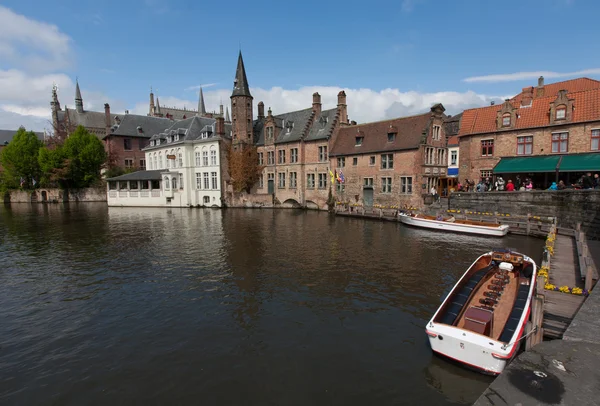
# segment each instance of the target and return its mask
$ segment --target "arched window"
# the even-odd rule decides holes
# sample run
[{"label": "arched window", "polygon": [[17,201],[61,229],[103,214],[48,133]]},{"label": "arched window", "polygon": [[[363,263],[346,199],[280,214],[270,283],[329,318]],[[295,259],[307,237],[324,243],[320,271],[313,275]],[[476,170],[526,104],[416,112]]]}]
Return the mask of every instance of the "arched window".
[{"label": "arched window", "polygon": [[204,167],[209,165],[208,154],[208,149],[207,151],[206,147],[203,147],[202,155],[203,161],[202,163]]},{"label": "arched window", "polygon": [[163,158],[162,153],[159,153],[158,159],[159,163],[159,169],[163,169],[164,168],[163,165]]},{"label": "arched window", "polygon": [[181,150],[182,149],[178,149],[178,155],[177,153],[178,159],[178,163],[181,168],[184,166],[183,163],[183,156]]},{"label": "arched window", "polygon": [[561,105],[556,108],[556,115],[555,119],[558,120],[565,119],[566,117],[566,107],[565,105]]},{"label": "arched window", "polygon": [[502,125],[503,127],[507,127],[511,125],[511,117],[510,113],[505,113],[502,117]]},{"label": "arched window", "polygon": [[196,149],[195,152],[195,165],[196,167],[200,167],[201,165],[201,154],[200,150]]},{"label": "arched window", "polygon": [[169,177],[165,177],[164,180],[164,186],[165,190],[169,190],[170,188],[170,184]]},{"label": "arched window", "polygon": [[177,188],[177,179],[178,178],[174,177],[172,179],[172,186],[175,191]]}]

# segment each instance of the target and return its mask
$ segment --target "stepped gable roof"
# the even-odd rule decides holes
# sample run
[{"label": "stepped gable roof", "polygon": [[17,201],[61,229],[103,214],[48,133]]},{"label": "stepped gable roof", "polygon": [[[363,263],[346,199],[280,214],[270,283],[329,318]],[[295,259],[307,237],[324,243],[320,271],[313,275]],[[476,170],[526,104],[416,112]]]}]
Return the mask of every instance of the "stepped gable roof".
[{"label": "stepped gable roof", "polygon": [[[312,125],[308,127],[310,121],[314,114],[312,108],[305,109],[276,115],[273,116],[276,127],[280,130],[275,143],[281,143],[296,142],[300,140],[304,137],[304,141],[311,141],[323,139],[327,139],[333,130],[335,118],[337,113],[337,108],[322,111],[320,116],[313,119]],[[254,131],[257,145],[264,145],[264,121],[260,120],[255,120],[254,125]]]},{"label": "stepped gable roof", "polygon": [[[533,99],[530,107],[522,107],[515,97],[509,101],[517,109],[517,118],[514,125],[508,130],[515,130],[550,126],[550,104],[557,99],[556,93],[549,96],[539,97]],[[464,111],[458,136],[498,132],[497,123],[497,112],[501,110],[502,105],[493,105]],[[572,119],[567,122],[558,124],[567,124],[595,121],[600,121],[600,88],[576,92],[567,93],[568,98],[574,100],[573,104],[575,108],[572,113]]]},{"label": "stepped gable roof", "polygon": [[[0,130],[0,146],[3,146],[7,144],[12,140],[14,136],[18,131],[19,130]],[[34,132],[35,134],[38,138],[39,139],[43,141],[44,139],[44,133],[42,132]]]},{"label": "stepped gable roof", "polygon": [[[330,156],[352,155],[393,151],[416,149],[419,147],[424,132],[426,131],[431,119],[431,112],[418,115],[398,118],[376,122],[348,126],[339,128],[335,143],[331,149]],[[388,142],[388,133],[391,131],[397,134],[394,141]],[[356,145],[356,137],[363,137],[361,146]]]},{"label": "stepped gable roof", "polygon": [[[544,90],[543,97],[557,97],[560,90],[567,90],[568,93],[572,93],[596,89],[600,89],[600,81],[584,77],[570,80],[546,84],[543,86]],[[511,102],[514,102],[514,105],[520,105],[524,94],[524,92],[522,92],[511,98]],[[534,86],[534,96],[537,87]]]},{"label": "stepped gable roof", "polygon": [[111,120],[115,121],[116,117],[120,119],[120,124],[115,124],[110,135],[121,136],[134,137],[151,138],[151,136],[168,128],[173,125],[173,121],[171,119],[141,115],[126,114],[122,115],[111,115]]}]

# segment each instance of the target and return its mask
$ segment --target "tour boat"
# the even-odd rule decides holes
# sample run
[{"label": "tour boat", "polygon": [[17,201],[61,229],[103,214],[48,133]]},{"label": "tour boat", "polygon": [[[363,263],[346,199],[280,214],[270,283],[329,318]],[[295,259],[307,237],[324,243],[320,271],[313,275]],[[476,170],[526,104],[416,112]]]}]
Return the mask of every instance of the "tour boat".
[{"label": "tour boat", "polygon": [[534,297],[537,268],[535,262],[525,255],[509,250],[496,250],[482,255],[474,262],[455,285],[426,327],[426,332],[433,351],[469,367],[490,375],[500,374],[506,366],[515,356],[524,336],[524,331],[530,315],[532,299]]},{"label": "tour boat", "polygon": [[477,221],[455,219],[453,216],[439,219],[434,216],[429,216],[421,214],[412,214],[400,213],[399,218],[402,223],[413,226],[439,230],[481,235],[501,237],[507,235],[510,226],[493,223]]}]

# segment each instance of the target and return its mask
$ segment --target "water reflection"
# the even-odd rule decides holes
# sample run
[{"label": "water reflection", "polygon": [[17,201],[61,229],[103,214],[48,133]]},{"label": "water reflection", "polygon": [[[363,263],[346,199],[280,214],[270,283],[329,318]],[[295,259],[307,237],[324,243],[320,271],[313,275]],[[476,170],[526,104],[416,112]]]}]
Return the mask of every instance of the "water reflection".
[{"label": "water reflection", "polygon": [[[0,404],[84,404],[95,398],[100,403],[142,403],[197,404],[198,398],[208,404],[454,404],[474,401],[485,385],[475,373],[454,369],[433,357],[422,328],[449,289],[477,256],[498,244],[498,240],[428,232],[395,224],[333,217],[328,214],[302,211],[108,208],[103,204],[38,205],[25,204],[0,207],[0,262],[0,323],[3,327],[0,361],[6,379],[0,382]],[[538,259],[544,241],[509,236],[500,241]]]}]

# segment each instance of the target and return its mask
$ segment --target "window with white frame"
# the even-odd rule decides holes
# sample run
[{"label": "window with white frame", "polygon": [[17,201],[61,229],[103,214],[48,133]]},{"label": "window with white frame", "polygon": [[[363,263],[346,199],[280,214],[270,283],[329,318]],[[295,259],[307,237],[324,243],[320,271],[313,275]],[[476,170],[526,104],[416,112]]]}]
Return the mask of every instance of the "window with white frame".
[{"label": "window with white frame", "polygon": [[278,153],[278,163],[281,164],[285,164],[286,160],[285,152],[287,152],[284,150],[279,150]]},{"label": "window with white frame", "polygon": [[129,159],[125,159],[125,167],[128,168],[133,168],[134,166],[134,161],[135,160],[127,158]]},{"label": "window with white frame", "polygon": [[202,152],[203,162],[203,166],[209,166],[208,150],[203,150]]},{"label": "window with white frame", "polygon": [[358,157],[353,157],[353,166],[357,166],[358,164]]},{"label": "window with white frame", "polygon": [[210,188],[209,179],[209,174],[208,172],[204,172],[203,175],[203,183],[204,189],[208,190]]},{"label": "window with white frame", "polygon": [[511,124],[511,117],[510,113],[505,113],[502,118],[502,126],[505,127],[509,127]]},{"label": "window with white frame", "polygon": [[491,178],[493,173],[493,171],[488,169],[488,170],[480,170],[481,178],[485,180],[487,178]]},{"label": "window with white frame", "polygon": [[217,165],[217,154],[215,149],[212,149],[210,152],[210,159],[212,167]]},{"label": "window with white frame", "polygon": [[213,190],[217,190],[218,189],[217,172],[211,172],[211,181],[212,185],[211,185]]},{"label": "window with white frame", "polygon": [[199,151],[195,151],[195,163],[196,167],[200,167],[201,165],[201,152]]},{"label": "window with white frame", "polygon": [[298,161],[298,148],[291,148],[290,151],[290,162],[293,163],[297,163]]},{"label": "window with white frame", "polygon": [[259,152],[258,155],[258,165],[261,166],[262,166],[264,162],[263,159],[263,152]]},{"label": "window with white frame", "polygon": [[555,119],[558,120],[565,119],[566,117],[566,107],[564,106],[558,106],[556,110],[556,115]]},{"label": "window with white frame", "polygon": [[375,166],[376,161],[376,157],[374,156],[370,156],[369,159],[369,166]]},{"label": "window with white frame", "polygon": [[198,190],[202,189],[202,175],[201,173],[197,173],[195,174],[196,178],[196,189],[198,189]]},{"label": "window with white frame", "polygon": [[457,161],[458,151],[454,150],[452,150],[451,153],[451,165],[455,166],[457,165]]},{"label": "window with white frame", "polygon": [[563,132],[559,133],[553,133],[552,136],[552,152],[555,153],[563,153],[568,152],[568,132]]},{"label": "window with white frame", "polygon": [[178,157],[179,167],[183,167],[183,154],[180,152],[178,152]]},{"label": "window with white frame", "polygon": [[338,193],[342,193],[345,192],[345,184],[343,183],[336,183],[336,190]]},{"label": "window with white frame", "polygon": [[409,177],[403,176],[400,178],[401,184],[401,188],[400,193],[403,194],[412,194],[412,177]]},{"label": "window with white frame", "polygon": [[275,162],[274,155],[274,151],[268,151],[267,154],[267,164],[269,165],[273,165]]},{"label": "window with white frame", "polygon": [[434,154],[435,148],[430,147],[426,147],[425,150],[425,164],[428,165],[433,165],[434,163]]},{"label": "window with white frame", "polygon": [[441,148],[437,150],[437,165],[443,165],[446,163],[445,154],[445,149],[441,149]]},{"label": "window with white frame", "polygon": [[374,183],[374,178],[370,177],[367,177],[363,178],[363,186],[372,187],[373,187]]},{"label": "window with white frame", "polygon": [[172,186],[173,190],[177,190],[177,177],[173,176],[175,177],[172,177]]},{"label": "window with white frame", "polygon": [[168,176],[164,178],[164,182],[163,182],[165,190],[169,190],[170,188],[170,183],[169,178]]},{"label": "window with white frame", "polygon": [[260,174],[258,180],[258,188],[264,188],[264,175],[262,174]]},{"label": "window with white frame", "polygon": [[488,139],[486,140],[482,140],[481,143],[481,156],[493,156],[494,144],[494,140],[492,139]]},{"label": "window with white frame", "polygon": [[179,180],[179,186],[180,190],[183,190],[184,188],[183,175],[181,172],[178,176]]},{"label": "window with white frame", "polygon": [[297,186],[297,173],[295,172],[290,172],[289,177],[289,187],[292,188],[296,188]]},{"label": "window with white frame", "polygon": [[383,177],[381,178],[382,184],[382,193],[391,193],[392,187],[392,178],[390,177]]},{"label": "window with white frame", "polygon": [[337,167],[340,168],[344,168],[345,166],[345,157],[338,157],[337,160]]}]

